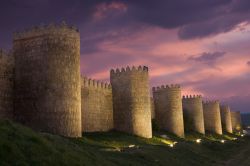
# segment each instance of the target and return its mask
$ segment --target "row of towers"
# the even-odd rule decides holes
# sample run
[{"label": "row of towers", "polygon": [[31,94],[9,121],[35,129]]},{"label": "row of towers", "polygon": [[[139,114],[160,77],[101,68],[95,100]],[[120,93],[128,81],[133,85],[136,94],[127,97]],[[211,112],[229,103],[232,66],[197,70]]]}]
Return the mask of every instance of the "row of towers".
[{"label": "row of towers", "polygon": [[234,131],[241,131],[241,123],[240,112],[231,112],[229,106],[224,105],[220,105],[219,101],[212,101],[202,102],[202,96],[198,95],[190,96],[181,96],[181,90],[180,85],[166,85],[168,86],[153,87],[153,97],[155,109],[155,121],[159,128],[170,132],[180,137],[184,137],[185,131],[194,131],[205,135],[205,131],[206,131],[218,134],[222,134],[224,129],[225,132],[231,133]]},{"label": "row of towers", "polygon": [[[0,118],[9,118],[26,125],[38,131],[47,132],[68,137],[81,137],[83,132],[102,132],[112,130],[120,131],[146,138],[152,138],[152,125],[151,123],[152,115],[155,115],[156,121],[160,128],[166,130],[184,138],[184,129],[189,128],[201,133],[205,133],[205,129],[216,128],[216,133],[219,133],[220,114],[219,109],[219,104],[215,103],[202,103],[201,97],[186,97],[182,99],[180,85],[163,86],[153,89],[153,99],[150,98],[149,77],[149,72],[148,68],[144,66],[123,68],[110,71],[110,81],[111,85],[80,76],[80,35],[78,30],[63,23],[60,25],[54,25],[35,27],[24,32],[14,34],[12,56],[6,56],[1,50],[0,55],[0,72],[1,76],[0,85]],[[237,126],[239,129],[239,115],[232,119],[232,126]],[[222,126],[228,123],[228,117],[222,119]],[[231,112],[225,111],[225,117]],[[221,110],[228,110],[228,108],[222,108]]]}]

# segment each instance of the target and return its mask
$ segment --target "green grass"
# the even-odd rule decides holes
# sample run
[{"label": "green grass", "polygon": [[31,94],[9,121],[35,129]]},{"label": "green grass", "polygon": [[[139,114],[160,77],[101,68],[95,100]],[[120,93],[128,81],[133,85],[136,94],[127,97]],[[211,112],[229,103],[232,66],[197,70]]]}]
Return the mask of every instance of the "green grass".
[{"label": "green grass", "polygon": [[[227,134],[222,136],[210,134],[205,136],[197,133],[186,133],[186,139],[181,139],[166,132],[159,131],[154,133],[153,139],[145,139],[118,132],[100,133],[84,134],[84,138],[75,139],[71,139],[44,133],[38,133],[21,125],[7,121],[0,121],[0,165],[30,165],[34,166],[39,165],[43,166],[54,165],[68,165],[72,166],[76,165],[97,166],[104,165],[108,166],[119,165],[127,166],[132,165],[140,166],[169,165],[175,165],[179,166],[186,165],[198,166],[223,165],[249,165],[250,161],[250,138],[241,138],[231,134]],[[202,143],[198,144],[194,141],[199,138],[202,139]],[[169,147],[175,142],[179,142],[173,148]],[[235,142],[231,139],[235,137],[239,138]],[[222,139],[227,141],[223,144],[219,141]],[[162,135],[167,135],[167,139],[162,137]]]}]

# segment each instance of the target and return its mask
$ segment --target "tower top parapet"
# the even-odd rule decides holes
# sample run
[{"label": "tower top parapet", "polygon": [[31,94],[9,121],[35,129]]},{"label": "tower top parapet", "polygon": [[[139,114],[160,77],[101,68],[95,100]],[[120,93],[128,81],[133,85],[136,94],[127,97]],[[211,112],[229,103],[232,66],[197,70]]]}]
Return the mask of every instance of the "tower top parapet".
[{"label": "tower top parapet", "polygon": [[111,90],[111,85],[108,83],[106,83],[92,79],[88,78],[84,76],[81,76],[82,82],[82,86],[85,87],[92,87],[98,89],[107,89]]},{"label": "tower top parapet", "polygon": [[201,99],[202,97],[202,95],[185,95],[187,96],[183,96],[183,100],[194,99]]},{"label": "tower top parapet", "polygon": [[203,101],[203,104],[207,105],[214,104],[219,104],[219,100],[210,100],[208,101]]},{"label": "tower top parapet", "polygon": [[152,91],[155,92],[166,90],[176,89],[180,89],[182,87],[178,84],[171,84],[169,85],[163,85],[155,87],[152,88]]},{"label": "tower top parapet", "polygon": [[21,32],[14,32],[13,36],[14,40],[16,40],[28,38],[34,37],[47,35],[50,34],[66,34],[79,35],[79,31],[76,27],[68,25],[64,22],[60,23],[62,24],[58,24],[52,23],[48,25],[44,25],[34,26]]},{"label": "tower top parapet", "polygon": [[132,68],[128,66],[125,68],[118,69],[120,68],[115,69],[111,69],[110,72],[111,75],[120,75],[128,73],[139,72],[148,72],[148,67],[146,66],[137,66],[139,67],[132,66]]}]

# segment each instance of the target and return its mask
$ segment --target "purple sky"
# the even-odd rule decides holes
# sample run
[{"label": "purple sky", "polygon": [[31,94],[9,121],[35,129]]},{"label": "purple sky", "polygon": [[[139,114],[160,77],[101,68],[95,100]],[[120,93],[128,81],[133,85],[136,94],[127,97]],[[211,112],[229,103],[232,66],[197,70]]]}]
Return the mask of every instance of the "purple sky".
[{"label": "purple sky", "polygon": [[0,30],[0,47],[7,49],[11,49],[12,32],[43,23],[60,22],[64,20],[69,23],[77,26],[81,33],[81,70],[83,74],[93,78],[108,81],[110,69],[136,65],[145,65],[149,67],[151,81],[150,79],[151,86],[156,86],[164,84],[173,84],[177,83],[182,85],[184,95],[189,94],[201,94],[208,99],[219,99],[229,104],[234,110],[238,110],[244,112],[250,112],[250,10],[250,0],[244,0],[133,0],[30,0],[1,0],[0,13],[0,19],[1,23]]}]

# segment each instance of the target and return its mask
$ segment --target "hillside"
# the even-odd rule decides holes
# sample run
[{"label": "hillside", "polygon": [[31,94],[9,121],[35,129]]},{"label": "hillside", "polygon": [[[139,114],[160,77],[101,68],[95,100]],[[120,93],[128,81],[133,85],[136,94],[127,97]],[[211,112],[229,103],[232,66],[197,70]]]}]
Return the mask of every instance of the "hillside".
[{"label": "hillside", "polygon": [[[186,165],[234,165],[249,165],[250,161],[250,138],[240,138],[237,140],[232,140],[234,136],[231,135],[221,136],[210,135],[202,138],[202,143],[199,144],[195,142],[195,138],[203,137],[197,134],[189,134],[186,140],[179,139],[167,134],[168,138],[164,139],[158,136],[165,133],[156,133],[154,138],[150,139],[144,139],[116,132],[104,133],[85,134],[83,138],[77,139],[70,139],[44,133],[37,133],[21,125],[7,121],[0,121],[0,166],[9,165],[45,165],[71,165],[80,165],[93,166],[105,165],[109,166],[116,165],[122,165],[126,166],[131,165],[179,165],[177,166]],[[173,147],[168,146],[174,143],[174,140],[175,141],[179,142]],[[221,139],[227,140],[225,143],[220,143]]]}]

